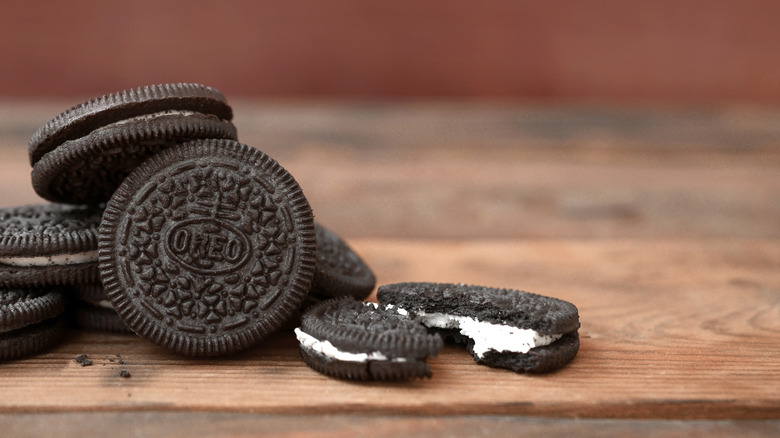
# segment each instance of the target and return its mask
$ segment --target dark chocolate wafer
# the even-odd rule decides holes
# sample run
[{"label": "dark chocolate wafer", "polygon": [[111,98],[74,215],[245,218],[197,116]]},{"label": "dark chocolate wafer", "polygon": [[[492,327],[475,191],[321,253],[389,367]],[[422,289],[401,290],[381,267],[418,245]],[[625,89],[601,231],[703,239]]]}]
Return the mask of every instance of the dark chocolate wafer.
[{"label": "dark chocolate wafer", "polygon": [[107,308],[83,302],[75,304],[75,323],[80,328],[92,331],[108,332],[124,334],[132,334],[133,332],[121,319],[117,313],[113,308]]},{"label": "dark chocolate wafer", "polygon": [[24,357],[39,352],[55,343],[61,338],[63,331],[62,315],[65,311],[65,299],[59,291],[51,290],[13,289],[0,289],[0,360],[15,359]]},{"label": "dark chocolate wafer", "polygon": [[186,112],[195,112],[214,115],[221,120],[232,120],[232,109],[218,90],[199,84],[179,83],[154,85],[126,90],[92,99],[73,107],[57,116],[37,130],[30,139],[29,146],[30,164],[34,165],[46,154],[64,142],[85,136],[94,130],[106,125],[139,116],[171,111]]},{"label": "dark chocolate wafer", "polygon": [[68,284],[91,283],[99,281],[97,266],[97,228],[101,219],[102,209],[97,207],[69,206],[54,204],[36,205],[0,209],[0,287],[27,286],[32,287],[53,284]]},{"label": "dark chocolate wafer", "polygon": [[157,115],[136,117],[99,128],[83,137],[66,142],[44,156],[35,164],[31,176],[34,190],[43,198],[51,201],[82,204],[106,202],[125,177],[149,156],[173,145],[200,138],[236,138],[236,130],[231,122],[219,119],[215,116],[198,113],[183,115],[179,113],[163,113]]},{"label": "dark chocolate wafer", "polygon": [[301,356],[310,367],[328,376],[351,380],[401,380],[423,377],[430,377],[431,373],[426,360],[428,356],[436,356],[443,346],[440,336],[429,334],[424,326],[410,319],[403,317],[392,311],[386,311],[375,304],[359,302],[350,296],[327,300],[308,309],[303,315],[300,329],[296,329]]},{"label": "dark chocolate wafer", "polygon": [[77,326],[88,330],[121,333],[132,333],[119,316],[108,299],[103,285],[99,283],[79,285],[73,287],[77,299],[73,306],[74,319]]},{"label": "dark chocolate wafer", "polygon": [[315,221],[315,227],[317,239],[317,264],[313,281],[312,294],[325,297],[352,296],[357,299],[363,299],[369,296],[375,285],[376,279],[371,269],[349,245],[335,233]]},{"label": "dark chocolate wafer", "polygon": [[230,121],[233,113],[224,98],[217,90],[199,84],[164,84],[129,90],[91,100],[61,114],[34,134],[30,144],[30,154],[33,165],[32,178],[33,187],[40,196],[51,201],[79,204],[105,203],[124,178],[149,156],[173,145],[196,139],[209,138],[236,139],[236,129]]},{"label": "dark chocolate wafer", "polygon": [[124,322],[137,334],[178,353],[200,356],[228,354],[251,347],[281,327],[299,307],[310,288],[314,269],[316,245],[312,211],[295,179],[275,161],[257,149],[230,140],[199,140],[173,147],[151,157],[125,179],[107,205],[100,228],[99,255],[100,273],[109,299]]},{"label": "dark chocolate wafer", "polygon": [[440,333],[446,338],[466,344],[474,359],[480,364],[510,369],[520,372],[547,372],[561,367],[573,359],[579,348],[579,316],[576,306],[563,300],[516,290],[457,284],[433,283],[401,283],[381,286],[376,294],[380,303],[422,323]]},{"label": "dark chocolate wafer", "polygon": [[23,358],[35,354],[39,353],[53,346],[59,342],[64,334],[65,328],[64,317],[59,317],[38,324],[20,329],[12,332],[0,333],[0,361]]}]

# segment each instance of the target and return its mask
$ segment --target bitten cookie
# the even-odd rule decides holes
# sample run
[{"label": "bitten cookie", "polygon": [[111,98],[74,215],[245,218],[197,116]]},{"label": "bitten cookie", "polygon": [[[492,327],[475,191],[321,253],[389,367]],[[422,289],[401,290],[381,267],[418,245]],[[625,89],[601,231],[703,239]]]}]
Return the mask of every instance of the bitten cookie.
[{"label": "bitten cookie", "polygon": [[578,311],[574,305],[563,300],[515,290],[456,284],[426,283],[400,283],[381,286],[378,291],[378,301],[386,307],[411,318],[443,334],[445,338],[466,344],[476,362],[490,366],[510,369],[517,372],[542,373],[558,369],[573,359],[579,348],[579,339],[577,331],[580,325]]},{"label": "bitten cookie", "polygon": [[126,178],[108,203],[100,226],[99,249],[99,269],[106,294],[122,320],[137,334],[178,353],[197,356],[212,356],[233,353],[249,348],[280,328],[300,307],[310,288],[314,270],[316,245],[312,212],[299,186],[292,176],[275,161],[257,149],[229,140],[198,140],[173,147],[151,157]]},{"label": "bitten cookie", "polygon": [[62,294],[55,290],[37,290],[0,288],[0,360],[16,359],[37,353],[53,345],[63,336],[63,320],[62,316],[65,311],[65,301]]},{"label": "bitten cookie", "polygon": [[79,204],[105,203],[124,178],[149,156],[173,145],[195,139],[210,138],[236,139],[236,129],[231,122],[232,110],[218,90],[198,84],[164,84],[123,91],[87,101],[64,112],[38,130],[31,138],[29,152],[33,166],[32,177],[33,188],[42,197],[51,201]]},{"label": "bitten cookie", "polygon": [[324,301],[310,308],[303,314],[301,326],[295,330],[302,358],[310,367],[323,374],[341,379],[356,380],[401,380],[432,376],[426,360],[428,356],[436,356],[442,347],[442,339],[437,335],[431,335],[421,324],[392,312],[386,311],[375,304],[360,302],[351,297],[342,297]]},{"label": "bitten cookie", "polygon": [[99,281],[97,266],[97,229],[101,219],[102,209],[96,207],[74,206],[67,206],[55,204],[43,204],[0,209],[0,287],[10,287],[14,286],[33,287],[46,285],[91,283]]}]

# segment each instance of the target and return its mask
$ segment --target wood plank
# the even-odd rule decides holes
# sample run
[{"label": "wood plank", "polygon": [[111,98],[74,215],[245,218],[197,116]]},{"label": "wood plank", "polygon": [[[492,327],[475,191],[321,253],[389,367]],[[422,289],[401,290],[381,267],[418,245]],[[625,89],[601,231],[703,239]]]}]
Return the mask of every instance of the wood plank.
[{"label": "wood plank", "polygon": [[[362,239],[351,243],[377,271],[380,284],[398,281],[450,281],[516,287],[569,300],[580,307],[582,347],[575,361],[551,375],[531,376],[478,366],[466,353],[452,346],[431,361],[433,379],[406,383],[349,383],[326,378],[307,368],[298,357],[294,337],[287,332],[250,351],[234,357],[196,360],[175,356],[135,337],[72,332],[67,342],[42,355],[0,366],[0,412],[50,412],[98,410],[216,411],[289,414],[312,414],[523,415],[574,417],[718,419],[778,418],[780,414],[780,317],[780,242],[776,240],[724,239],[720,240],[676,239],[441,241]],[[73,359],[86,352],[96,364],[81,368]],[[129,371],[133,377],[119,378],[120,367]],[[125,366],[110,361],[121,353]]]},{"label": "wood plank", "polygon": [[[536,107],[527,105],[414,103],[392,105],[239,102],[234,105],[240,140],[262,149],[282,163],[299,180],[319,220],[346,237],[483,238],[718,237],[780,237],[780,178],[776,177],[780,163],[778,113],[770,109],[743,109],[697,110],[585,107]],[[74,102],[23,104],[6,103],[0,106],[0,206],[39,202],[31,186],[25,145],[33,130]]]},{"label": "wood plank", "polygon": [[749,421],[670,421],[648,420],[562,419],[497,416],[439,416],[432,418],[409,416],[370,415],[273,415],[238,413],[212,412],[73,412],[69,413],[0,414],[0,423],[4,425],[4,433],[17,438],[43,436],[56,429],[59,437],[108,436],[116,438],[185,436],[189,437],[238,436],[249,434],[261,434],[265,437],[273,436],[362,437],[429,437],[433,436],[470,437],[516,436],[520,430],[526,436],[631,437],[697,436],[720,437],[740,436],[746,438],[772,436],[780,430],[780,420]]}]

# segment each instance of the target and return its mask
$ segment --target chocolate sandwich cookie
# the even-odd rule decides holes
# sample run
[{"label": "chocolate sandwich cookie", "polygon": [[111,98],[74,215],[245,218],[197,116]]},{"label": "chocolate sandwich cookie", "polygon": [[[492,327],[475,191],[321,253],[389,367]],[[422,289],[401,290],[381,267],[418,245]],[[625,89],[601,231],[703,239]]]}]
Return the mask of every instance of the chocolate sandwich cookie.
[{"label": "chocolate sandwich cookie", "polygon": [[232,110],[220,92],[212,88],[196,84],[164,84],[123,91],[85,102],[61,114],[36,132],[30,142],[30,159],[33,164],[32,179],[33,187],[40,196],[51,201],[80,204],[106,202],[115,189],[130,172],[149,156],[172,145],[200,138],[236,139],[236,129],[231,122]]},{"label": "chocolate sandwich cookie", "polygon": [[0,287],[22,286],[31,287],[55,284],[69,284],[92,283],[99,281],[97,266],[97,254],[98,228],[101,218],[102,211],[99,207],[69,206],[54,204],[43,204],[0,209]]},{"label": "chocolate sandwich cookie", "polygon": [[476,362],[490,366],[510,369],[517,372],[542,373],[560,368],[574,358],[579,348],[579,339],[577,331],[580,325],[577,308],[571,303],[558,299],[520,291],[458,284],[424,283],[400,283],[381,286],[377,292],[378,301],[390,309],[407,316],[441,333],[447,339],[465,343]]},{"label": "chocolate sandwich cookie", "polygon": [[65,301],[63,295],[57,291],[50,291],[0,288],[0,360],[4,360],[21,358],[41,351],[56,343],[61,337],[63,333],[63,320],[62,316],[65,311]]},{"label": "chocolate sandwich cookie", "polygon": [[360,302],[350,296],[327,300],[310,308],[303,314],[301,326],[295,330],[299,343],[299,350],[303,359],[310,367],[323,374],[341,379],[356,380],[401,380],[432,376],[426,360],[428,356],[437,356],[443,345],[439,334],[429,334],[425,327],[392,311],[387,311],[373,303]]},{"label": "chocolate sandwich cookie", "polygon": [[352,296],[358,299],[364,299],[373,291],[376,281],[374,274],[368,265],[335,233],[315,222],[315,227],[317,242],[317,263],[311,293],[316,296],[330,297],[347,296]]},{"label": "chocolate sandwich cookie", "polygon": [[75,322],[77,326],[88,330],[119,333],[124,333],[128,334],[132,332],[120,318],[106,295],[102,283],[75,286],[74,288],[78,299],[74,306],[74,312]]},{"label": "chocolate sandwich cookie", "polygon": [[151,157],[125,179],[107,205],[100,228],[99,247],[99,268],[106,294],[123,321],[137,334],[178,353],[197,356],[212,356],[237,352],[253,346],[283,325],[300,306],[311,285],[315,262],[316,243],[311,209],[295,179],[275,161],[257,149],[229,140],[198,140],[173,147]]}]

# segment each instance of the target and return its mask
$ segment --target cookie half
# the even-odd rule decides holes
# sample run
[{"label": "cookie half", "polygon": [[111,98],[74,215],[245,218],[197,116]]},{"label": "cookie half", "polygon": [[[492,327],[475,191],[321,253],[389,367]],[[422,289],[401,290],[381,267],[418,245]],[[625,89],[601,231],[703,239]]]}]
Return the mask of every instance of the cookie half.
[{"label": "cookie half", "polygon": [[0,289],[0,360],[16,359],[40,352],[59,341],[63,333],[63,315],[65,311],[65,299],[59,291],[49,291],[25,289]]},{"label": "cookie half", "polygon": [[381,286],[377,296],[380,303],[429,327],[441,332],[446,338],[467,344],[469,351],[478,363],[490,366],[511,369],[517,372],[548,372],[561,367],[573,359],[579,348],[579,316],[576,306],[563,300],[515,290],[456,284],[432,283],[401,283]]},{"label": "cookie half", "polygon": [[437,335],[430,335],[425,327],[392,311],[387,311],[373,303],[360,302],[351,297],[342,297],[324,301],[308,309],[303,315],[300,328],[295,329],[302,358],[310,367],[323,374],[336,378],[352,380],[401,380],[432,376],[426,360],[428,356],[436,356],[442,347],[442,339]]},{"label": "cookie half", "polygon": [[317,262],[311,294],[318,296],[327,297],[351,296],[357,299],[364,299],[373,291],[376,281],[375,275],[370,268],[348,244],[336,234],[315,221],[315,227],[317,242]]},{"label": "cookie half", "polygon": [[314,271],[316,246],[312,211],[295,179],[275,161],[257,149],[230,140],[199,140],[175,146],[151,157],[125,179],[107,205],[100,228],[99,247],[99,268],[108,298],[124,322],[137,334],[178,353],[197,356],[210,356],[234,353],[251,347],[281,327],[299,308],[310,288]]},{"label": "cookie half", "polygon": [[97,256],[98,226],[101,219],[102,209],[98,207],[76,206],[67,206],[55,204],[42,204],[0,209],[0,287],[24,286],[31,287],[59,284],[69,284],[92,283],[99,281],[97,266]]},{"label": "cookie half", "polygon": [[125,91],[89,101],[62,114],[36,132],[30,144],[31,160],[34,164],[32,175],[33,188],[42,197],[51,201],[79,204],[105,203],[124,178],[149,156],[173,145],[196,139],[209,138],[236,139],[236,129],[230,121],[232,113],[223,96],[216,90],[199,84],[166,84]]}]

